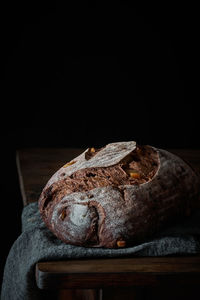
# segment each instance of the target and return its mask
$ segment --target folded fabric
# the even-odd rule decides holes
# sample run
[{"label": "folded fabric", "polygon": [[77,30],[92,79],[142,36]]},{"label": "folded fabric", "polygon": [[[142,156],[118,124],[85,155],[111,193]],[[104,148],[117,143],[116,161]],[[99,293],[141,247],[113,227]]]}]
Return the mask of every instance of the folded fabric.
[{"label": "folded fabric", "polygon": [[176,224],[165,230],[153,239],[132,247],[120,249],[86,248],[68,245],[57,239],[46,227],[41,218],[38,210],[37,203],[31,203],[24,208],[22,214],[22,233],[14,243],[10,250],[5,266],[1,294],[1,300],[26,300],[42,299],[40,289],[37,288],[35,277],[35,264],[40,261],[63,260],[85,258],[106,258],[138,256],[161,256],[183,254],[187,255],[200,253],[200,211],[186,220],[182,223]]}]

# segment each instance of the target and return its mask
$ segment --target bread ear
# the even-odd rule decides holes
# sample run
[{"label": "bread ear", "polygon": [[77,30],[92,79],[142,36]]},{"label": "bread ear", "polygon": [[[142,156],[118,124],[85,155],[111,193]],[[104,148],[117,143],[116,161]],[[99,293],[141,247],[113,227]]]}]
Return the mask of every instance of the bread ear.
[{"label": "bread ear", "polygon": [[89,159],[88,158],[88,152],[89,152],[91,148],[86,149],[82,154],[75,158],[71,161],[67,163],[56,172],[50,179],[47,183],[45,188],[49,187],[51,184],[56,182],[68,176],[69,176],[75,172],[82,169],[100,167],[106,167],[111,166],[116,164],[122,160],[129,154],[136,149],[136,143],[135,141],[132,141],[128,142],[123,142],[111,143],[107,145],[104,147],[93,156]]}]

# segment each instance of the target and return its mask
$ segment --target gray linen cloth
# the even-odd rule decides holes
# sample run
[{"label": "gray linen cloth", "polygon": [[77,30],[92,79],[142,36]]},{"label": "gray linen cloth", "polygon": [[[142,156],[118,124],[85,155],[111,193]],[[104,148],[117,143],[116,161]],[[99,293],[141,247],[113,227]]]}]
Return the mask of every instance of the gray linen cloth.
[{"label": "gray linen cloth", "polygon": [[122,249],[85,248],[65,244],[54,236],[46,227],[41,219],[36,202],[28,205],[23,209],[22,216],[22,233],[14,243],[11,248],[5,266],[1,294],[1,300],[26,300],[41,299],[41,293],[36,284],[35,275],[35,264],[40,261],[51,260],[61,260],[85,258],[108,258],[134,256],[148,256],[185,255],[195,254],[200,253],[200,212],[189,218],[184,223],[172,226],[153,239],[147,241],[136,246]]}]

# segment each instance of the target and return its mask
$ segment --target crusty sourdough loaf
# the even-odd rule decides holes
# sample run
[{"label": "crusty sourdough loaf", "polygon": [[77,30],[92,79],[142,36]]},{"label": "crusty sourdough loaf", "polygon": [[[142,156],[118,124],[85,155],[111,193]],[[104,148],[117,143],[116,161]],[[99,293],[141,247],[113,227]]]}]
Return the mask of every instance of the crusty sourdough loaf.
[{"label": "crusty sourdough loaf", "polygon": [[148,238],[179,217],[188,216],[195,208],[198,202],[199,192],[199,178],[190,166],[178,157],[166,151],[149,146],[139,146],[133,141],[112,143],[100,149],[90,148],[59,169],[50,179],[44,188],[39,199],[39,208],[43,219],[49,229],[60,239],[66,243],[89,247],[102,247],[113,248],[130,246]]}]

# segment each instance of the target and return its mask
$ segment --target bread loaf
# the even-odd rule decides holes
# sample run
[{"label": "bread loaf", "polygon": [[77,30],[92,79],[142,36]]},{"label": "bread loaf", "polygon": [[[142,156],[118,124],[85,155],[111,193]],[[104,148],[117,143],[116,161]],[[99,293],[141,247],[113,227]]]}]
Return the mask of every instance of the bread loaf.
[{"label": "bread loaf", "polygon": [[170,223],[180,217],[188,217],[198,204],[199,194],[199,179],[194,170],[180,158],[169,152],[150,146],[138,146],[135,141],[110,143],[101,149],[89,148],[80,155],[60,168],[49,180],[43,190],[39,199],[39,208],[43,219],[49,229],[60,239],[65,243],[88,247],[99,247],[114,248],[131,246],[152,236]]}]

